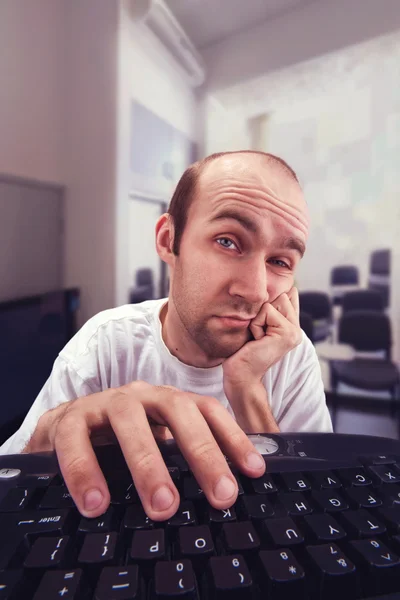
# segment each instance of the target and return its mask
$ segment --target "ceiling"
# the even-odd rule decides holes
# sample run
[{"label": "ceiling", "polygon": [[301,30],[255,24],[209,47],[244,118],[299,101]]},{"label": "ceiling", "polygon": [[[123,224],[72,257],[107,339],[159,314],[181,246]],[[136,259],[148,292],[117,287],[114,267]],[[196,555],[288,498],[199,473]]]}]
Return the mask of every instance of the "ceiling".
[{"label": "ceiling", "polygon": [[311,0],[164,0],[167,4],[191,40],[198,49],[211,45],[237,33],[303,5],[308,4]]}]

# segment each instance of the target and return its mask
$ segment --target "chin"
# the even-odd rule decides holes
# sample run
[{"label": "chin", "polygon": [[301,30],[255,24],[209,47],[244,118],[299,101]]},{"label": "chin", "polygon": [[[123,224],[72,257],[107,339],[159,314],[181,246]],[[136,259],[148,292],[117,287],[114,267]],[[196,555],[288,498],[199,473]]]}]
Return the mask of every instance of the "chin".
[{"label": "chin", "polygon": [[227,335],[222,337],[231,339],[222,340],[220,335],[217,339],[214,336],[210,339],[207,340],[207,349],[203,348],[211,358],[217,358],[226,359],[233,355],[241,349],[250,339],[250,335],[242,335]]}]

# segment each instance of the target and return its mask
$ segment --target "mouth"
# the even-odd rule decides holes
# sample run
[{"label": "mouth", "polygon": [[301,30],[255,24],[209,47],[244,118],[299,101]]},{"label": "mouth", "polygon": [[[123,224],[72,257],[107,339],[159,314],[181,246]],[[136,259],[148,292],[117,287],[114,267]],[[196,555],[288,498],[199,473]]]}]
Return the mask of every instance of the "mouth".
[{"label": "mouth", "polygon": [[220,316],[216,317],[224,326],[229,327],[241,328],[245,328],[249,327],[251,321],[254,317],[249,318],[249,317],[244,318],[244,317],[235,316]]}]

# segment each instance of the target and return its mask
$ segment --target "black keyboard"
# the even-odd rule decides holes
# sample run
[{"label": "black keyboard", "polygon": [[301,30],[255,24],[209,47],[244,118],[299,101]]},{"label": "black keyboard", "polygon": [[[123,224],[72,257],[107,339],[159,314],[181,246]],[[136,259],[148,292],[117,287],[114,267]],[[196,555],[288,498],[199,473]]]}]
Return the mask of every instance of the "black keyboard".
[{"label": "black keyboard", "polygon": [[267,470],[263,477],[252,480],[235,471],[239,487],[238,501],[231,508],[219,511],[209,505],[173,440],[159,445],[181,497],[179,511],[167,522],[153,522],[145,514],[118,446],[98,446],[96,453],[111,490],[111,504],[106,513],[95,519],[83,518],[78,512],[64,484],[54,454],[0,456],[0,599],[69,600],[231,600],[350,599],[363,598],[400,599],[400,442],[376,437],[330,434],[269,434],[250,437],[266,458]]}]

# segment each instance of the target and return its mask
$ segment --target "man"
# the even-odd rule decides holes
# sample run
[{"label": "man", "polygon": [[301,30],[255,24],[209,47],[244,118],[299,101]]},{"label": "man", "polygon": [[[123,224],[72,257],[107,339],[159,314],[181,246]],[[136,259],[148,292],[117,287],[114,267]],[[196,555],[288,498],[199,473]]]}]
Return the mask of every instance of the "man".
[{"label": "man", "polygon": [[294,285],[294,272],[303,254],[308,233],[308,209],[295,173],[279,158],[259,152],[236,152],[214,155],[189,167],[178,184],[167,213],[156,224],[156,251],[170,269],[170,298],[110,309],[92,317],[59,354],[50,377],[32,407],[19,431],[2,446],[2,453],[55,450],[66,483],[81,513],[91,517],[101,515],[109,506],[109,491],[92,449],[91,437],[108,429],[116,435],[145,510],[153,520],[165,520],[174,514],[179,506],[179,495],[162,460],[155,437],[173,435],[211,504],[218,509],[230,507],[237,498],[237,485],[224,456],[249,477],[262,476],[266,465],[244,432],[332,431],[324,395],[319,366],[313,346],[300,329],[298,295]]}]

